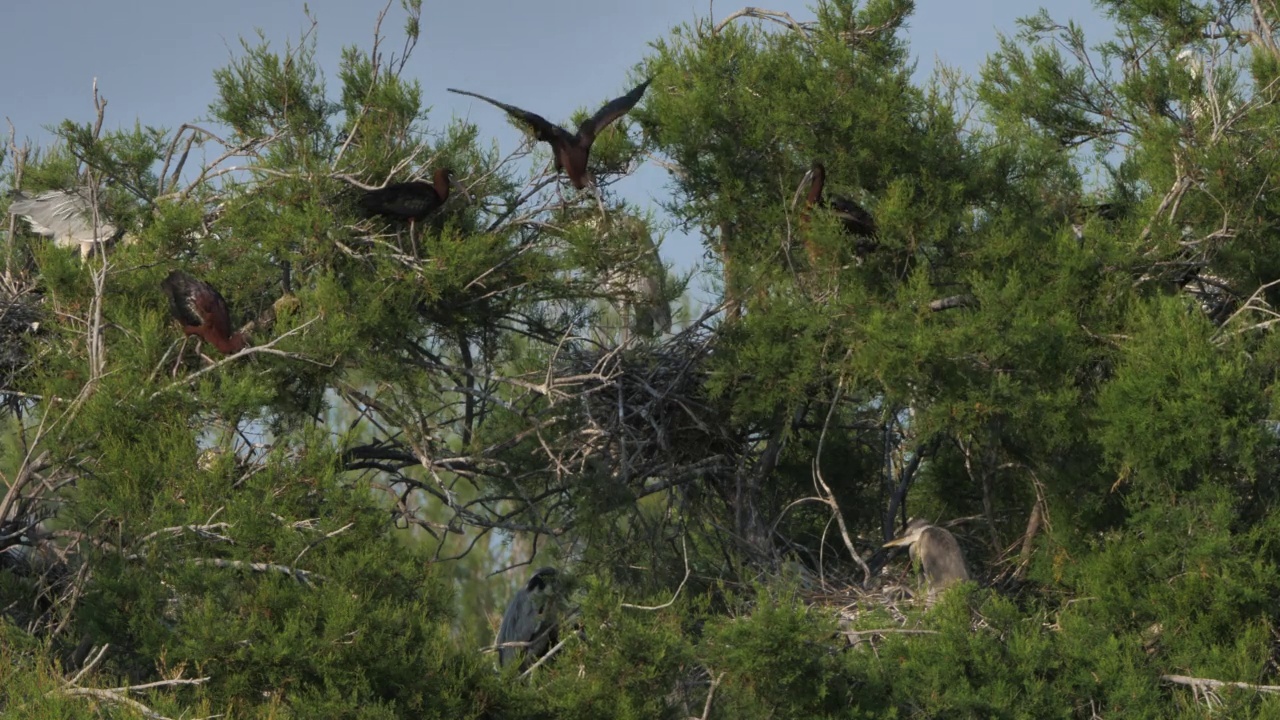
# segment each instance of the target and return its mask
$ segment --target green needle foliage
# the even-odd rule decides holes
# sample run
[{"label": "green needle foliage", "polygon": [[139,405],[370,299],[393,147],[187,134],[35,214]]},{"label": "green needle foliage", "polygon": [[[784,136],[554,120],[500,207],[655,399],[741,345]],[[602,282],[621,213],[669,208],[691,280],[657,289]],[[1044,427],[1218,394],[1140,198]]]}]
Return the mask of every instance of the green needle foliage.
[{"label": "green needle foliage", "polygon": [[[82,188],[85,217],[123,230],[83,259],[17,216],[5,229],[0,286],[0,717],[459,718],[1270,718],[1280,713],[1280,490],[1277,401],[1280,175],[1279,16],[1264,3],[1099,2],[1116,39],[1101,43],[1044,12],[1022,20],[973,80],[948,70],[914,81],[907,0],[823,0],[804,18],[755,9],[672,29],[617,87],[654,77],[641,104],[599,137],[590,160],[599,190],[579,193],[540,171],[547,148],[513,159],[478,127],[430,113],[407,62],[418,41],[422,4],[404,0],[403,35],[343,50],[335,73],[318,65],[315,26],[284,46],[259,35],[218,70],[207,118],[175,129],[114,127],[107,112],[57,125],[57,144],[0,154],[4,186],[28,194]],[[496,667],[493,639],[509,600],[540,565],[559,568],[552,592],[561,620],[552,655],[530,670]],[[232,357],[180,333],[159,283],[177,269],[216,287],[250,346]],[[938,591],[919,574],[930,566],[882,548],[913,515],[954,533],[973,581]],[[363,194],[448,168],[460,183],[436,211],[408,220],[366,210]],[[663,212],[623,202],[615,188],[647,156],[672,170]],[[677,227],[702,242],[709,262],[702,279],[663,260],[660,241]],[[875,237],[851,237],[842,219],[850,201],[874,218]],[[722,294],[710,307],[694,307],[684,288],[709,280]],[[822,191],[805,178],[816,162],[826,167]]]}]

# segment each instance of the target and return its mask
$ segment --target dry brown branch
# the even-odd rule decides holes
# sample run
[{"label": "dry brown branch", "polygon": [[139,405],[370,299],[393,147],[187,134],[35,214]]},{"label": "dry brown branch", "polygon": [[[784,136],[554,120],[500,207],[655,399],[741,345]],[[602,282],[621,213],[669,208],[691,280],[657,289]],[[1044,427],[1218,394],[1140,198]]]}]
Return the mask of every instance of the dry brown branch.
[{"label": "dry brown branch", "polygon": [[820,434],[818,445],[812,464],[813,476],[816,484],[821,486],[820,494],[822,501],[830,507],[838,525],[847,550],[864,573],[864,582],[869,581],[871,577],[871,570],[854,546],[843,518],[843,514],[836,501],[834,494],[822,476],[820,462],[822,450],[826,434],[843,390],[844,378],[840,377],[836,391]]},{"label": "dry brown branch", "polygon": [[725,673],[722,673],[711,680],[704,706],[704,710],[701,716],[697,718],[691,716],[688,720],[707,720],[710,716],[710,712],[715,691],[719,684],[723,678]]},{"label": "dry brown branch", "polygon": [[214,558],[190,558],[182,562],[193,565],[207,565],[220,568],[239,569],[247,569],[256,572],[275,572],[289,575],[306,585],[313,585],[312,579],[324,581],[324,576],[297,568],[278,564],[262,563]]},{"label": "dry brown branch", "polygon": [[59,692],[71,696],[78,696],[91,697],[130,708],[151,720],[172,720],[167,717],[156,712],[144,704],[108,690],[89,688],[77,688],[66,688],[60,691],[50,691]]},{"label": "dry brown branch", "polygon": [[1275,693],[1280,693],[1280,686],[1274,685],[1263,685],[1234,681],[1222,681],[1214,679],[1193,677],[1181,675],[1168,674],[1159,676],[1161,680],[1172,684],[1184,685],[1198,690],[1228,688],[1235,688],[1270,694]]},{"label": "dry brown branch", "polygon": [[717,34],[730,23],[741,18],[750,18],[770,21],[788,27],[807,39],[810,30],[817,25],[813,22],[802,23],[797,21],[787,12],[770,10],[748,6],[730,14],[714,26],[712,34]]},{"label": "dry brown branch", "polygon": [[[520,675],[521,680],[531,675],[534,671],[545,663],[562,649],[571,638],[576,635],[571,634],[559,642]],[[503,647],[514,644],[512,643],[503,643]],[[518,643],[521,645],[526,645],[530,643]]]},{"label": "dry brown branch", "polygon": [[962,294],[939,299],[931,301],[928,305],[929,309],[934,312],[938,312],[950,309],[968,307],[976,305],[976,299],[969,295]]},{"label": "dry brown branch", "polygon": [[187,385],[202,376],[240,358],[257,353],[264,353],[302,360],[316,364],[323,364],[297,354],[277,350],[273,347],[284,339],[297,334],[319,320],[322,316],[316,316],[310,320],[280,335],[264,345],[247,347],[179,380],[174,382],[155,392],[148,398],[152,400],[164,393],[180,386]]}]

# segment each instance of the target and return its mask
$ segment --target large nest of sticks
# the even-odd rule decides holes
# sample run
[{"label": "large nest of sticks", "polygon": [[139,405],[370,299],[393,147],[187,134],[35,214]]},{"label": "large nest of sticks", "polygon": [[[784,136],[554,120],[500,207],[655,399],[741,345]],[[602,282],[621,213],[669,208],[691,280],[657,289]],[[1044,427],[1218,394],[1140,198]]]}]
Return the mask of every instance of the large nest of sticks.
[{"label": "large nest of sticks", "polygon": [[716,333],[698,324],[657,344],[625,344],[615,347],[581,346],[562,353],[558,373],[563,377],[585,378],[586,391],[575,396],[581,410],[574,414],[576,429],[560,449],[557,464],[573,474],[603,474],[642,495],[702,478],[714,482],[728,478],[739,465],[747,444],[726,421],[730,414],[708,395],[708,364]]}]

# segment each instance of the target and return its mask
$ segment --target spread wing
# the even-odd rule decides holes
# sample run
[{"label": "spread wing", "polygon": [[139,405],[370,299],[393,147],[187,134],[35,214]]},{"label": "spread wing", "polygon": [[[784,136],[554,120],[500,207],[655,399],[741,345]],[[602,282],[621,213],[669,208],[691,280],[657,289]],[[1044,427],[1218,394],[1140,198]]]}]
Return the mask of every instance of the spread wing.
[{"label": "spread wing", "polygon": [[640,100],[653,79],[649,78],[626,94],[610,101],[602,107],[591,117],[583,121],[578,128],[578,132],[582,139],[588,142],[607,126],[630,111]]},{"label": "spread wing", "polygon": [[501,108],[510,115],[529,125],[533,129],[538,140],[551,143],[560,134],[567,134],[564,130],[539,115],[476,93],[452,88],[447,88],[449,92],[474,97]]},{"label": "spread wing", "polygon": [[107,238],[115,234],[115,227],[100,219],[100,232],[94,233],[92,209],[88,196],[85,192],[74,190],[54,190],[42,193],[33,197],[19,191],[12,192],[13,201],[9,208],[10,212],[26,219],[37,234],[58,239],[68,238],[77,242],[86,242]]}]

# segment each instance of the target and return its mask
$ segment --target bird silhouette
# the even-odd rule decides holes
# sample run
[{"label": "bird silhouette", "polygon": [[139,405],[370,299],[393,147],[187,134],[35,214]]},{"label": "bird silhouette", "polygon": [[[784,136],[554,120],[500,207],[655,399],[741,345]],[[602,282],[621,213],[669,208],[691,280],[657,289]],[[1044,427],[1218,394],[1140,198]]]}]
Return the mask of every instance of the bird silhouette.
[{"label": "bird silhouette", "polygon": [[[801,213],[800,223],[802,228],[807,228],[811,209],[816,206],[827,208],[840,220],[845,231],[856,238],[855,251],[860,255],[875,249],[878,230],[876,223],[871,214],[850,198],[838,195],[828,199],[824,197],[825,175],[825,167],[823,163],[815,161],[798,188],[794,203],[807,182],[809,186],[805,209]],[[811,263],[818,263],[820,253],[810,240],[805,240]]]},{"label": "bird silhouette", "polygon": [[401,221],[419,221],[438,210],[450,196],[450,190],[455,181],[451,170],[444,168],[436,169],[431,183],[420,180],[391,184],[379,189],[363,191],[358,203],[362,211],[367,215],[377,215]]},{"label": "bird silhouette", "polygon": [[565,172],[574,188],[580,190],[585,188],[591,179],[587,167],[590,150],[597,135],[605,128],[631,110],[638,102],[651,82],[651,77],[624,95],[608,102],[593,115],[580,123],[576,132],[572,133],[536,114],[470,91],[448,88],[449,92],[475,97],[498,107],[531,127],[537,140],[548,143],[552,148],[556,170]]},{"label": "bird silhouette", "polygon": [[197,335],[214,346],[224,354],[232,354],[240,351],[248,344],[242,332],[232,333],[230,315],[227,303],[221,294],[209,284],[180,271],[172,271],[161,283],[161,289],[168,295],[171,314],[182,326],[185,336]]}]

